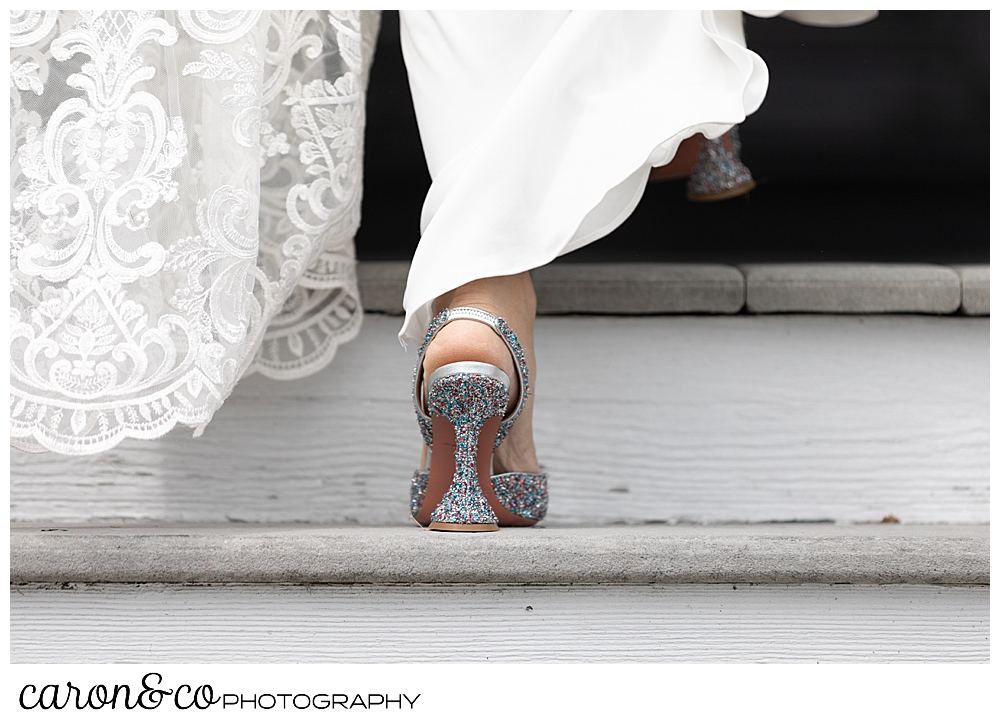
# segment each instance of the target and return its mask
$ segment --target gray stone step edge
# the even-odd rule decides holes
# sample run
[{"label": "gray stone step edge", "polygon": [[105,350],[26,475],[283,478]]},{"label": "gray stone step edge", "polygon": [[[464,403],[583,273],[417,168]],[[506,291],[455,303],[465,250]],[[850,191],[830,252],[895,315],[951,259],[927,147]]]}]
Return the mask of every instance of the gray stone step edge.
[{"label": "gray stone step edge", "polygon": [[[538,314],[588,313],[593,314],[713,314],[801,312],[820,313],[899,313],[989,315],[989,265],[880,264],[834,262],[813,264],[750,264],[735,266],[716,264],[614,263],[554,263],[532,271],[538,297]],[[404,261],[365,261],[358,264],[358,278],[363,307],[368,311],[402,315],[402,299],[409,263]]]},{"label": "gray stone step edge", "polygon": [[804,524],[505,529],[491,534],[436,533],[413,528],[295,526],[126,526],[118,527],[56,526],[35,523],[11,525],[11,583],[328,584],[418,584],[422,583],[591,584],[706,583],[759,584],[833,583],[989,585],[989,526],[932,526]]}]

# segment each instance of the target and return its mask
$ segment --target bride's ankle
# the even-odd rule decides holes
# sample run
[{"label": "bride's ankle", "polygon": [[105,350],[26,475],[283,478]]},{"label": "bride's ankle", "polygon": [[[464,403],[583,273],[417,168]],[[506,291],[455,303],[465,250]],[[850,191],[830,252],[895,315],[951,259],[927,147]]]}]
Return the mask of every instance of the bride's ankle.
[{"label": "bride's ankle", "polygon": [[[524,429],[512,430],[501,446],[494,452],[493,463],[493,470],[494,474],[510,472],[522,472],[539,473],[540,471],[530,426]],[[530,421],[526,421],[529,426]]]}]

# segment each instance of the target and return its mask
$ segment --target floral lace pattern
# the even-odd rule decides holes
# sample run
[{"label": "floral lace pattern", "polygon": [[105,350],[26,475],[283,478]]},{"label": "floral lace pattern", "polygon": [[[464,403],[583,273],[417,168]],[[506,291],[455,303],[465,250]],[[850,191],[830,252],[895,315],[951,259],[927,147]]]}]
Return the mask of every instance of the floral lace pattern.
[{"label": "floral lace pattern", "polygon": [[86,454],[107,450],[126,438],[156,438],[180,423],[202,430],[242,376],[255,372],[283,380],[320,370],[361,327],[352,238],[360,221],[364,93],[379,17],[376,12],[263,11],[11,11],[11,231],[11,444],[23,450]]}]

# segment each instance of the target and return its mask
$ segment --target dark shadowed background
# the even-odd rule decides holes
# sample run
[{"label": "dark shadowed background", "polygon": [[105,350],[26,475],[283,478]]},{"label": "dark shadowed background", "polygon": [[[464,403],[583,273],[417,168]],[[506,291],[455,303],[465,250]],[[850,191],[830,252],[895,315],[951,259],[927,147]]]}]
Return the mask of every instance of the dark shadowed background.
[{"label": "dark shadowed background", "polygon": [[[761,185],[748,196],[722,202],[695,204],[684,199],[684,181],[650,184],[635,214],[611,235],[561,259],[567,261],[763,262],[768,261],[889,261],[981,263],[989,262],[989,15],[986,11],[884,11],[874,22],[852,28],[812,28],[781,19],[746,18],[746,42],[767,62],[771,81],[763,106],[742,125],[743,159]],[[430,181],[423,158],[399,44],[398,12],[385,11],[369,86],[363,221],[356,241],[359,259],[409,259],[418,242],[420,209]]]}]

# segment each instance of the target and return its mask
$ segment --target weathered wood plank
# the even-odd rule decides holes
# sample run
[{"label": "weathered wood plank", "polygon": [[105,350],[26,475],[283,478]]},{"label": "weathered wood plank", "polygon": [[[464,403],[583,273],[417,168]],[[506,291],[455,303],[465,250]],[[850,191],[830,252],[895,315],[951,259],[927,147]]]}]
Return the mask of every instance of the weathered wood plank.
[{"label": "weathered wood plank", "polygon": [[[908,316],[788,316],[764,317],[548,317],[539,319],[536,433],[541,460],[551,476],[550,524],[804,520],[865,521],[893,514],[905,522],[981,523],[989,521],[989,320]],[[11,452],[11,517],[16,520],[156,519],[178,521],[328,522],[399,523],[407,520],[408,481],[420,447],[408,400],[413,349],[404,353],[395,338],[400,319],[369,314],[359,339],[343,348],[330,368],[311,378],[287,383],[254,378],[242,382],[199,440],[180,430],[159,441],[129,441],[107,455],[76,459]]]},{"label": "weathered wood plank", "polygon": [[805,585],[726,586],[720,585],[622,586],[231,586],[96,585],[54,589],[35,585],[11,587],[11,663],[379,663],[404,662],[987,662],[989,658],[989,587]]}]

